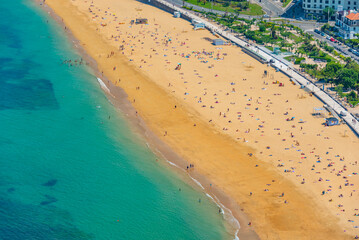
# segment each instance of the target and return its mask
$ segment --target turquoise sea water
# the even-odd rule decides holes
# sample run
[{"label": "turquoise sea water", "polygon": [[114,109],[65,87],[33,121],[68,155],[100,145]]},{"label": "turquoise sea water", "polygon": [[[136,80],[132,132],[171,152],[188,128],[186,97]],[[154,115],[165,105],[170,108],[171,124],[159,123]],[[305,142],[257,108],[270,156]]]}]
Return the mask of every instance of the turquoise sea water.
[{"label": "turquoise sea water", "polygon": [[167,166],[156,161],[156,157],[137,136],[130,131],[129,126],[120,111],[115,109],[106,99],[90,69],[84,66],[69,66],[61,63],[65,59],[79,59],[60,27],[31,2],[18,0],[10,1],[0,0],[0,161],[0,240],[55,239],[71,240],[76,239],[225,239],[230,238],[217,206],[202,193],[183,181]]}]

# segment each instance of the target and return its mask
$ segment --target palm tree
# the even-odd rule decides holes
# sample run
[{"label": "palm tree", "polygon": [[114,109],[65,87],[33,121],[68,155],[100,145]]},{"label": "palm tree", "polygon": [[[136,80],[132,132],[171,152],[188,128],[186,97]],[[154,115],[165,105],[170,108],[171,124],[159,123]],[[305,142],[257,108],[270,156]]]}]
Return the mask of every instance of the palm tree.
[{"label": "palm tree", "polygon": [[334,9],[330,7],[326,7],[323,11],[323,15],[324,13],[326,17],[327,16],[328,20],[329,22],[329,20],[333,15],[335,12],[335,10]]},{"label": "palm tree", "polygon": [[273,24],[271,30],[271,35],[273,39],[276,39],[277,38],[276,34],[275,27]]}]

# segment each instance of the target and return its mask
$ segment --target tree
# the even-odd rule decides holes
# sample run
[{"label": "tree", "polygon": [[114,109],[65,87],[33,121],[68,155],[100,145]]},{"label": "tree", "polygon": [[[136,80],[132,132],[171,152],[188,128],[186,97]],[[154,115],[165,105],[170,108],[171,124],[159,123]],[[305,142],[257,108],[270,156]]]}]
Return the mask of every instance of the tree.
[{"label": "tree", "polygon": [[[325,24],[321,27],[321,31],[326,32],[324,31],[330,28],[330,27],[331,26],[327,23]],[[324,10],[323,9],[323,11],[324,11]]]},{"label": "tree", "polygon": [[349,69],[343,68],[338,71],[337,79],[336,80],[336,84],[342,84],[345,89],[353,89],[358,80],[358,72],[357,72],[352,69]]},{"label": "tree", "polygon": [[277,39],[275,28],[274,24],[273,26],[272,24],[271,31],[271,35],[272,39]]},{"label": "tree", "polygon": [[347,57],[343,60],[346,62],[346,66],[348,69],[348,65],[349,67],[352,61],[352,58],[351,57]]},{"label": "tree", "polygon": [[240,9],[237,8],[234,10],[237,15],[238,18],[239,16],[240,12],[241,14],[241,9],[239,8]]},{"label": "tree", "polygon": [[[359,73],[359,65],[349,57],[345,59],[346,61],[346,63],[345,68],[354,70],[355,71]],[[350,58],[350,62],[349,60],[348,58]]]},{"label": "tree", "polygon": [[357,99],[358,97],[357,93],[356,92],[352,90],[348,95],[347,93],[347,99],[351,101],[353,101]]},{"label": "tree", "polygon": [[254,40],[255,33],[256,32],[249,30],[245,32],[245,36],[249,39]]},{"label": "tree", "polygon": [[328,20],[332,17],[335,12],[335,11],[334,9],[330,7],[325,7],[327,8],[323,9],[323,13],[327,18]]},{"label": "tree", "polygon": [[259,31],[264,32],[266,31],[266,29],[265,25],[261,24],[259,26]]},{"label": "tree", "polygon": [[344,88],[343,84],[338,84],[335,89],[336,89],[336,90],[340,95],[343,91],[343,86]]},{"label": "tree", "polygon": [[325,68],[323,68],[322,73],[325,78],[330,82],[337,77],[338,72],[342,69],[342,65],[339,63],[335,62],[331,62],[327,64]]}]

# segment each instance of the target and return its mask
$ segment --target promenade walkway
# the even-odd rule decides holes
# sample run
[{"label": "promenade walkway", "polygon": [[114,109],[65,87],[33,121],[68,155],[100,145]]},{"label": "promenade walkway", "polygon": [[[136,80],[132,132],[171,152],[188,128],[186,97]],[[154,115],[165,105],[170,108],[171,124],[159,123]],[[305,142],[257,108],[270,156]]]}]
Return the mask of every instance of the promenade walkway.
[{"label": "promenade walkway", "polygon": [[[324,103],[333,109],[338,115],[342,116],[342,118],[353,131],[359,138],[359,124],[353,115],[348,112],[342,105],[325,92],[320,89],[312,82],[302,75],[296,70],[292,66],[288,65],[280,60],[274,55],[266,52],[256,46],[257,45],[250,44],[244,40],[237,37],[230,32],[223,29],[215,24],[210,22],[206,19],[196,15],[184,9],[178,7],[163,0],[152,0],[158,2],[190,18],[203,22],[209,30],[213,31],[241,47],[249,49],[264,58],[267,62],[271,61],[271,65],[281,71],[285,74],[310,90],[317,97]],[[345,116],[342,114],[345,113]]]}]

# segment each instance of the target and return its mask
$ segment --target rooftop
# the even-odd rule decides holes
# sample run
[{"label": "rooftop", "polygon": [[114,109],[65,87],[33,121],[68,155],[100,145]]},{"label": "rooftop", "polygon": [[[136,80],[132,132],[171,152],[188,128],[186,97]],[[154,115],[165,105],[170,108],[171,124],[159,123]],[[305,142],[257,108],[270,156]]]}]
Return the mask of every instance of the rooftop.
[{"label": "rooftop", "polygon": [[359,13],[353,13],[353,12],[349,14],[345,17],[348,18],[350,20],[359,20]]}]

